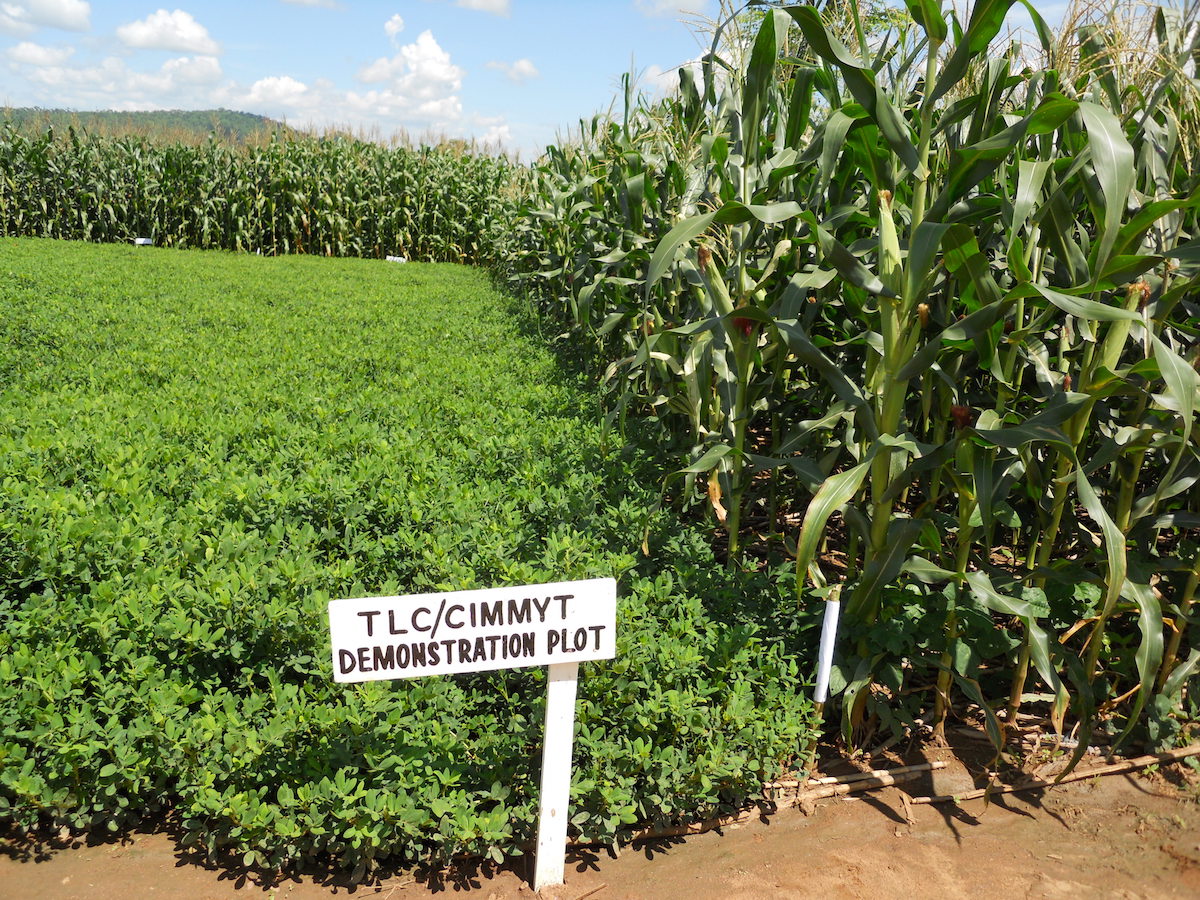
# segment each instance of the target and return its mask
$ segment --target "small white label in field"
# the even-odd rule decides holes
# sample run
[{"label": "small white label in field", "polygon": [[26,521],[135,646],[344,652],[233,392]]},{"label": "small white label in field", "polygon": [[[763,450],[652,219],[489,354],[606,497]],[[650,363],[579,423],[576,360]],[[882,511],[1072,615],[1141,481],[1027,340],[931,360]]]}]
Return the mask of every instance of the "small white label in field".
[{"label": "small white label in field", "polygon": [[403,263],[407,262],[406,258],[402,256],[387,255],[386,261],[390,262],[399,263]]},{"label": "small white label in field", "polygon": [[154,241],[150,238],[142,237],[138,237],[134,239],[133,243],[138,246],[152,246]]},{"label": "small white label in field", "polygon": [[336,682],[358,682],[606,659],[615,657],[616,582],[611,578],[537,585],[393,597],[344,599],[329,601],[333,673]]}]

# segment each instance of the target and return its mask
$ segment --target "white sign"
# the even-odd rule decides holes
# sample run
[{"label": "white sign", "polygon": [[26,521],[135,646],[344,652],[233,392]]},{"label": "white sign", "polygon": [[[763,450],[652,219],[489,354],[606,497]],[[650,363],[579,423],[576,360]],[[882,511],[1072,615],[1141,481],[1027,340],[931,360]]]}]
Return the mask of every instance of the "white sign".
[{"label": "white sign", "polygon": [[336,682],[359,682],[606,659],[615,657],[616,582],[610,578],[527,586],[405,596],[332,600],[328,605],[331,633],[333,673]]},{"label": "white sign", "polygon": [[608,578],[540,585],[404,596],[332,600],[328,605],[334,678],[338,682],[360,682],[539,665],[548,665],[541,789],[534,889],[563,883],[575,706],[579,661],[615,658],[616,580]]}]

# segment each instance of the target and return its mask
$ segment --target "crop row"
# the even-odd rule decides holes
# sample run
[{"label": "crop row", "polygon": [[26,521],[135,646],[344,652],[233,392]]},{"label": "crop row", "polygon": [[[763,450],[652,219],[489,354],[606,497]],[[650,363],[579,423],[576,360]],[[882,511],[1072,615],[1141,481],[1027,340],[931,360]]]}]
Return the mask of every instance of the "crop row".
[{"label": "crop row", "polygon": [[158,246],[245,251],[273,255],[289,253],[459,262],[486,258],[487,236],[514,190],[515,168],[505,160],[442,148],[383,147],[369,142],[342,138],[274,137],[262,144],[237,146],[211,139],[203,143],[155,142],[139,137],[108,138],[81,131],[29,133],[7,122],[0,129],[0,235],[49,237],[104,242],[149,238]]},{"label": "crop row", "polygon": [[963,21],[937,0],[916,0],[871,27],[856,2],[768,9],[731,18],[698,67],[683,67],[674,96],[644,101],[628,88],[624,115],[581,123],[579,139],[545,155],[504,270],[514,286],[596,352],[615,424],[637,415],[653,422],[676,460],[663,490],[708,512],[735,567],[793,559],[797,602],[809,610],[840,597],[845,625],[834,682],[847,739],[926,724],[940,736],[950,715],[982,715],[998,745],[1031,703],[1055,733],[1078,728],[1082,755],[1097,722],[1111,737],[1170,741],[1194,715],[1195,696],[1186,690],[1200,663],[1192,619],[1200,567],[1200,377],[1197,373],[1200,260],[1196,155],[1195,23],[1174,9],[1149,10],[1141,19],[1102,18],[1055,36],[1028,3],[1037,31],[1022,44],[997,40],[1012,0],[980,0]]}]

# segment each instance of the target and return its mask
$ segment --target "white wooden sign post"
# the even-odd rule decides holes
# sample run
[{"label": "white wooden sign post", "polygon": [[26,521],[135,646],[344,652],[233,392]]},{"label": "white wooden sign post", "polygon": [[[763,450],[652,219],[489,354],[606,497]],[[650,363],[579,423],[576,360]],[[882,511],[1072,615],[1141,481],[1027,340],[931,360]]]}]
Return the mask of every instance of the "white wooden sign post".
[{"label": "white wooden sign post", "polygon": [[548,666],[540,806],[534,882],[535,890],[563,883],[576,695],[579,662],[615,657],[616,582],[611,578],[528,586],[404,596],[342,599],[329,602],[333,673],[336,682],[358,682],[542,665]]}]

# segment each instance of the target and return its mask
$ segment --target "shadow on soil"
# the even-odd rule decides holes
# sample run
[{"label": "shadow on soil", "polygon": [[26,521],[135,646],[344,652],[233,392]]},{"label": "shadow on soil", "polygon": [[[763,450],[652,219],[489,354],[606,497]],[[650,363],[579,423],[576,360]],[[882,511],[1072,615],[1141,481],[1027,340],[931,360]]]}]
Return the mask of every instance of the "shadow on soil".
[{"label": "shadow on soil", "polygon": [[432,893],[478,890],[502,872],[509,871],[528,882],[527,858],[515,859],[501,866],[481,859],[464,859],[449,867],[421,866],[410,868],[383,865],[360,882],[353,881],[346,872],[337,872],[333,860],[312,862],[285,872],[245,864],[239,853],[218,851],[215,855],[184,844],[184,829],[171,819],[145,820],[140,825],[115,832],[91,832],[77,835],[25,833],[11,827],[0,832],[0,853],[19,863],[45,863],[59,852],[87,847],[134,846],[137,835],[155,833],[167,835],[175,845],[176,867],[190,866],[217,873],[217,881],[227,882],[240,889],[250,885],[266,891],[293,882],[307,881],[348,894],[375,893],[377,885],[384,882],[425,884]]}]

